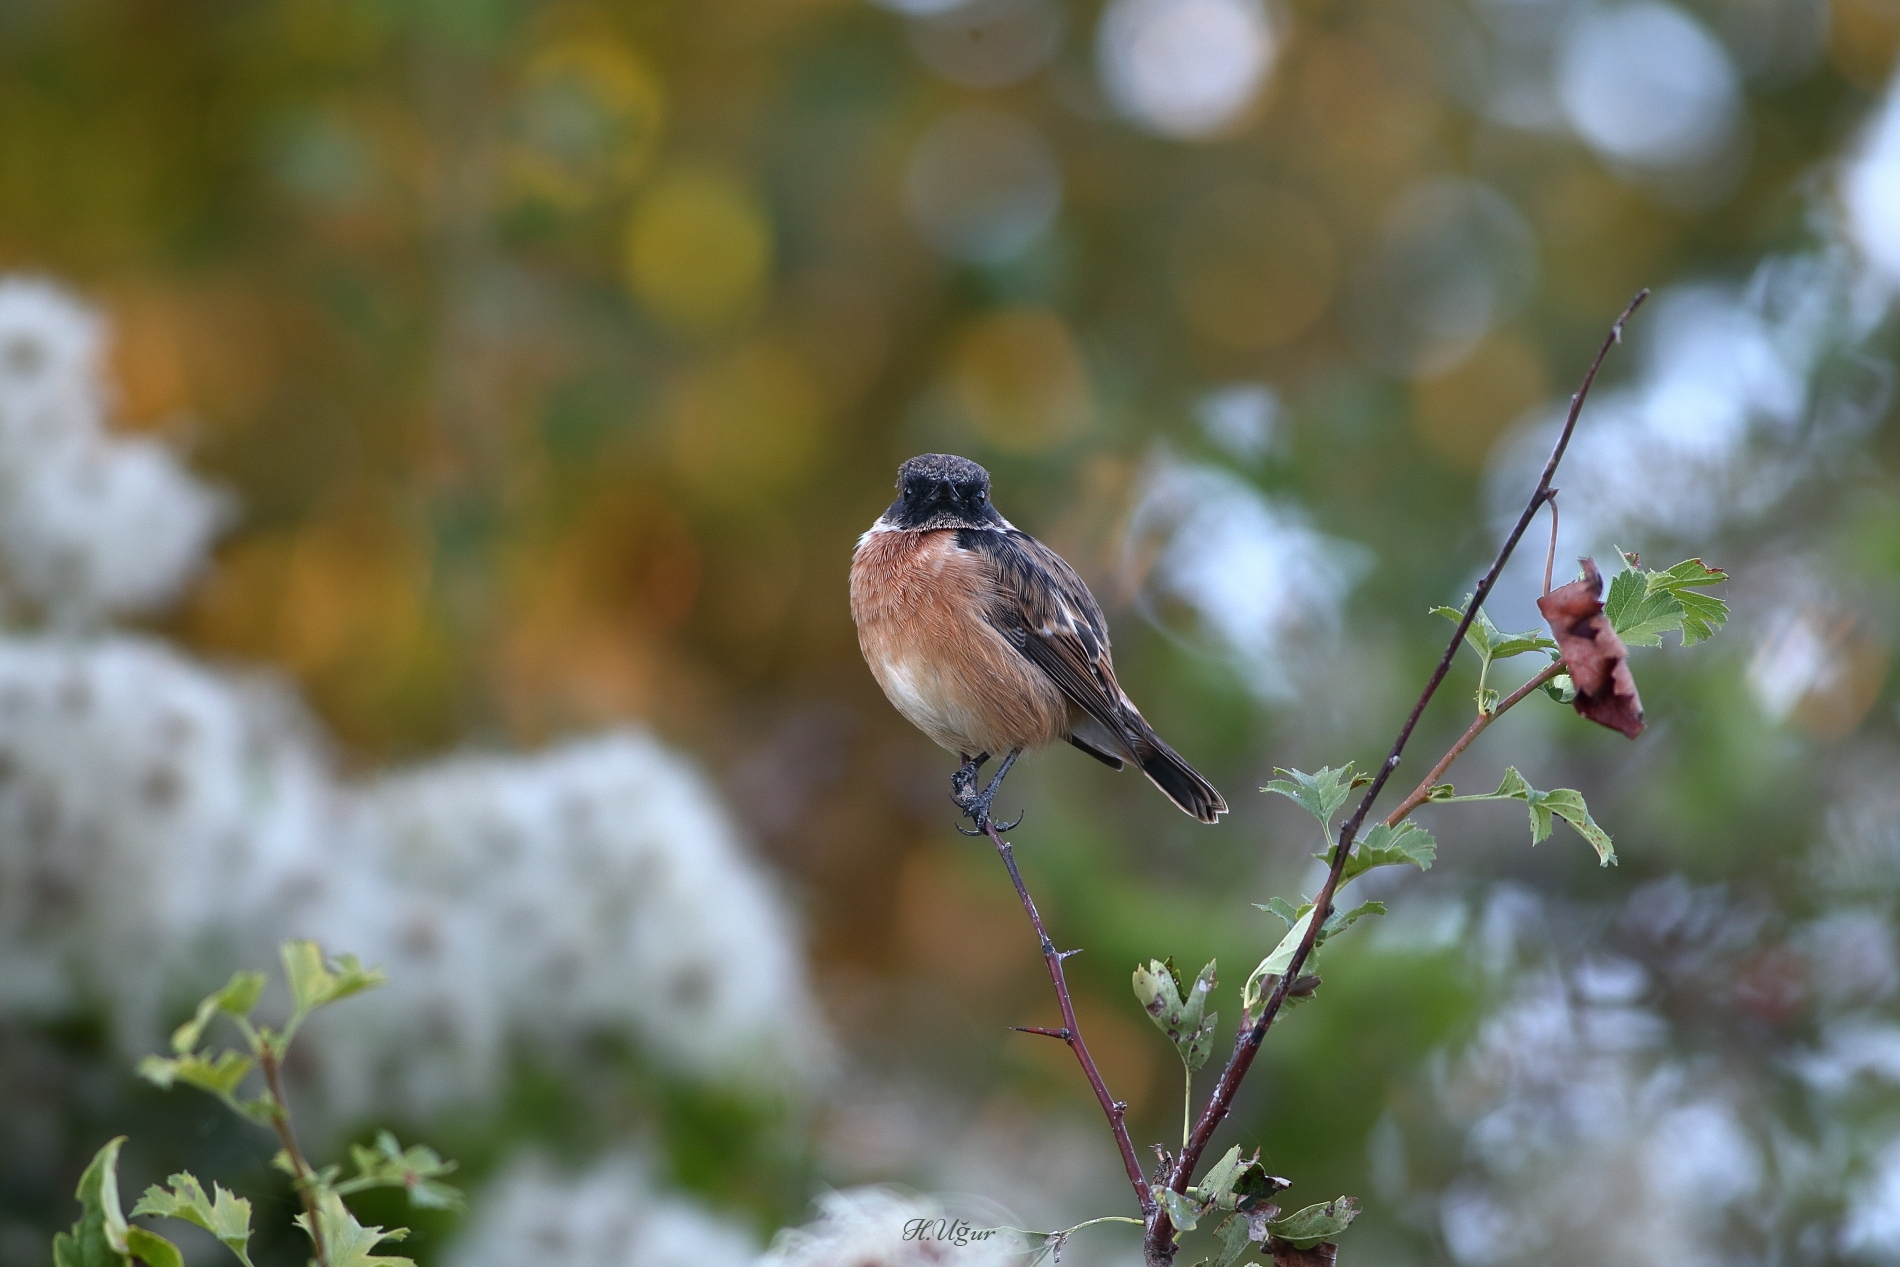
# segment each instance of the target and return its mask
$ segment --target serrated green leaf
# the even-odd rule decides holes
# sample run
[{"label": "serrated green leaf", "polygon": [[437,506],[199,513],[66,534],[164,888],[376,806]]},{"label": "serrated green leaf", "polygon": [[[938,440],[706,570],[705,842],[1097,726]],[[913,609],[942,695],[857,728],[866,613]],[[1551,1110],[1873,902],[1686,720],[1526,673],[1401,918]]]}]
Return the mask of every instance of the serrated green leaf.
[{"label": "serrated green leaf", "polygon": [[[378,1255],[373,1252],[385,1241],[400,1241],[408,1235],[405,1228],[366,1227],[359,1223],[337,1194],[328,1191],[319,1196],[318,1219],[329,1267],[416,1267],[407,1257]],[[297,1215],[295,1222],[308,1235],[311,1230],[308,1213]]]},{"label": "serrated green leaf", "polygon": [[190,1173],[180,1172],[169,1177],[170,1191],[153,1184],[133,1209],[133,1216],[147,1215],[175,1218],[192,1223],[210,1233],[232,1251],[246,1267],[251,1267],[247,1249],[251,1233],[251,1204],[214,1183],[212,1196],[208,1198],[200,1181]]},{"label": "serrated green leaf", "polygon": [[1661,634],[1681,630],[1684,613],[1682,604],[1669,592],[1649,590],[1647,575],[1631,568],[1617,574],[1611,581],[1603,602],[1603,609],[1612,627],[1625,644],[1635,646],[1656,646],[1661,644]]},{"label": "serrated green leaf", "polygon": [[[1556,643],[1540,630],[1533,630],[1515,634],[1504,634],[1481,608],[1466,631],[1466,643],[1487,663],[1539,650],[1555,650]],[[1430,609],[1430,614],[1441,615],[1455,624],[1463,620],[1465,607],[1456,608],[1439,606]],[[1472,596],[1468,594],[1464,605],[1468,607]]]},{"label": "serrated green leaf", "polygon": [[1331,821],[1354,787],[1353,763],[1349,762],[1341,768],[1325,767],[1311,774],[1301,771],[1276,768],[1275,773],[1286,777],[1271,781],[1263,790],[1284,796],[1298,803],[1320,822],[1323,835],[1330,832]]},{"label": "serrated green leaf", "polygon": [[190,1084],[229,1100],[255,1063],[250,1058],[234,1051],[226,1050],[210,1061],[197,1054],[168,1058],[148,1056],[141,1061],[136,1070],[140,1076],[164,1089],[169,1089],[176,1083]]},{"label": "serrated green leaf", "polygon": [[1340,1234],[1353,1222],[1359,1212],[1357,1198],[1342,1196],[1330,1202],[1309,1206],[1268,1225],[1273,1235],[1301,1249],[1309,1249]]},{"label": "serrated green leaf", "polygon": [[1217,1014],[1203,1014],[1208,995],[1216,983],[1216,963],[1207,964],[1189,987],[1184,988],[1171,957],[1164,961],[1151,961],[1146,967],[1138,966],[1131,975],[1134,992],[1153,1022],[1173,1043],[1182,1061],[1191,1071],[1200,1069],[1210,1056]]},{"label": "serrated green leaf", "polygon": [[374,1146],[352,1145],[350,1150],[356,1173],[350,1180],[333,1185],[335,1191],[346,1194],[374,1187],[396,1187],[407,1191],[412,1205],[424,1208],[462,1209],[464,1195],[457,1189],[439,1180],[457,1168],[456,1162],[444,1160],[430,1148],[420,1145],[402,1149],[393,1134],[385,1130],[378,1132]]},{"label": "serrated green leaf", "polygon": [[1202,1204],[1163,1185],[1154,1191],[1157,1201],[1177,1229],[1184,1232],[1192,1230],[1196,1227],[1203,1208]]},{"label": "serrated green leaf", "polygon": [[1681,562],[1662,572],[1647,572],[1647,590],[1651,593],[1666,593],[1675,598],[1684,610],[1680,629],[1682,646],[1688,646],[1707,639],[1727,623],[1729,608],[1723,600],[1694,591],[1727,581],[1727,572],[1706,566],[1698,557]]},{"label": "serrated green leaf", "polygon": [[1582,795],[1574,789],[1557,789],[1547,792],[1534,789],[1514,766],[1508,767],[1496,792],[1450,798],[1459,802],[1516,799],[1526,804],[1532,835],[1532,844],[1536,845],[1549,837],[1553,828],[1553,816],[1564,819],[1593,846],[1602,866],[1615,865],[1616,859],[1612,839],[1592,818]]},{"label": "serrated green leaf", "polygon": [[364,969],[357,957],[350,954],[338,955],[333,966],[327,962],[318,944],[313,941],[290,941],[281,948],[281,957],[292,992],[294,1007],[299,1016],[385,983],[387,978],[379,969]]},{"label": "serrated green leaf", "polygon": [[[1435,861],[1436,843],[1431,833],[1409,821],[1403,821],[1394,828],[1379,822],[1357,844],[1342,873],[1342,884],[1376,867],[1405,864],[1417,866],[1421,871],[1429,869]],[[1315,855],[1320,861],[1329,862],[1330,858],[1324,855]]]},{"label": "serrated green leaf", "polygon": [[1373,899],[1344,912],[1336,910],[1323,926],[1320,935],[1316,940],[1315,950],[1331,937],[1343,931],[1361,918],[1372,915],[1384,915],[1388,911],[1383,903]]}]

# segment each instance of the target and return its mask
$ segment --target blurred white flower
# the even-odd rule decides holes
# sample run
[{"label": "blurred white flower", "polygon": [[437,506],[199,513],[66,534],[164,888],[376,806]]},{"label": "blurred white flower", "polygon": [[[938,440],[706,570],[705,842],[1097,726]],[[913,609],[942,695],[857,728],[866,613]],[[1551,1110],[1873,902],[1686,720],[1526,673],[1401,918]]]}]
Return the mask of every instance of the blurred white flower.
[{"label": "blurred white flower", "polygon": [[1727,1212],[1749,1200],[1763,1183],[1763,1158],[1739,1111],[1746,1098],[1732,1092],[1712,1070],[1685,1066],[1661,1055],[1661,1020],[1628,1005],[1584,1003],[1556,972],[1548,971],[1524,978],[1515,997],[1488,1020],[1445,1075],[1440,1098],[1453,1119],[1467,1124],[1468,1172],[1447,1191],[1440,1205],[1440,1224],[1455,1260],[1472,1265],[1525,1261],[1545,1263],[1714,1264],[1731,1260],[1722,1242]]},{"label": "blurred white flower", "polygon": [[85,625],[109,614],[147,611],[170,599],[197,570],[228,511],[227,500],[188,473],[169,449],[147,439],[114,439],[103,426],[104,388],[100,378],[103,325],[93,312],[48,283],[18,279],[0,280],[0,551],[7,587],[63,626]]},{"label": "blurred white flower", "polygon": [[827,1193],[818,1201],[818,1219],[799,1228],[780,1231],[757,1267],[1014,1267],[1022,1262],[1026,1246],[1019,1235],[1000,1228],[1001,1214],[959,1215],[934,1198],[904,1194],[888,1188],[872,1187]]},{"label": "blurred white flower", "polygon": [[146,438],[69,443],[38,454],[29,464],[0,467],[0,548],[10,583],[64,626],[85,625],[111,613],[134,613],[162,607],[196,571],[227,515],[228,501],[187,472],[168,449]]},{"label": "blurred white flower", "polygon": [[1900,285],[1900,78],[1896,79],[1872,118],[1857,151],[1845,166],[1841,188],[1849,235],[1872,267],[1891,285]]},{"label": "blurred white flower", "polygon": [[1728,146],[1742,116],[1739,77],[1725,49],[1701,26],[1675,6],[1643,0],[1637,3],[1586,9],[1569,31],[1558,56],[1558,92],[1569,119],[1585,141],[1609,160],[1642,168],[1668,168],[1706,163]]},{"label": "blurred white flower", "polygon": [[11,461],[16,452],[38,450],[50,444],[95,436],[103,409],[100,382],[105,330],[97,314],[55,285],[35,279],[15,276],[0,278],[0,461]]},{"label": "blurred white flower", "polygon": [[534,757],[457,757],[379,782],[357,797],[356,848],[336,887],[286,914],[284,927],[384,966],[391,984],[360,1002],[353,1020],[317,1042],[324,1079],[341,1105],[451,1102],[482,1097],[499,1077],[508,1042],[532,1036],[557,1045],[596,1030],[631,1033],[673,1067],[705,1076],[794,1084],[814,1071],[822,1044],[791,919],[764,872],[745,854],[714,792],[690,765],[644,734],[624,730]]},{"label": "blurred white flower", "polygon": [[1263,83],[1277,52],[1277,37],[1259,0],[1111,0],[1101,19],[1097,44],[1098,65],[1107,93],[1123,113],[1146,128],[1166,136],[1187,139],[1218,133],[1246,109]]},{"label": "blurred white flower", "polygon": [[1300,659],[1315,654],[1339,625],[1344,600],[1371,562],[1364,547],[1317,532],[1299,510],[1277,504],[1242,479],[1218,467],[1163,457],[1156,462],[1138,492],[1124,547],[1124,579],[1151,619],[1164,626],[1160,606],[1169,600],[1185,604],[1262,698],[1283,699],[1296,694]]},{"label": "blurred white flower", "polygon": [[538,1156],[519,1159],[475,1195],[473,1218],[446,1251],[447,1267],[524,1267],[528,1264],[568,1267],[750,1267],[757,1255],[756,1244],[746,1229],[684,1197],[656,1191],[646,1164],[636,1156],[619,1153],[578,1174],[563,1173]]},{"label": "blurred white flower", "polygon": [[116,637],[90,642],[0,638],[0,1009],[57,1014],[84,997],[106,1001],[122,1041],[135,1052],[154,1038],[159,1011],[206,976],[193,958],[282,885],[286,869],[319,857],[341,833],[342,820],[327,774],[287,708],[261,684],[212,674],[152,640]]}]

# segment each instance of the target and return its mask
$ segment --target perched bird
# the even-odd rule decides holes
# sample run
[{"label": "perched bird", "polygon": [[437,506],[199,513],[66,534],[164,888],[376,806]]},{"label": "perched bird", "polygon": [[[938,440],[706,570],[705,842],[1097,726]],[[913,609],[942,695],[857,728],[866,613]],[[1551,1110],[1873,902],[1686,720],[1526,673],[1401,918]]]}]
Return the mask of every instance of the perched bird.
[{"label": "perched bird", "polygon": [[[991,505],[989,473],[976,463],[952,455],[926,454],[904,462],[898,472],[898,498],[859,540],[850,571],[851,606],[863,654],[882,689],[900,713],[963,762],[952,782],[954,800],[982,829],[997,788],[1021,751],[1062,739],[1117,770],[1130,760],[1183,811],[1210,824],[1228,808],[1219,792],[1156,734],[1115,680],[1104,614],[1083,581],[1058,554],[1011,524]],[[1006,754],[994,778],[980,795],[975,784],[982,765],[997,753]]]}]

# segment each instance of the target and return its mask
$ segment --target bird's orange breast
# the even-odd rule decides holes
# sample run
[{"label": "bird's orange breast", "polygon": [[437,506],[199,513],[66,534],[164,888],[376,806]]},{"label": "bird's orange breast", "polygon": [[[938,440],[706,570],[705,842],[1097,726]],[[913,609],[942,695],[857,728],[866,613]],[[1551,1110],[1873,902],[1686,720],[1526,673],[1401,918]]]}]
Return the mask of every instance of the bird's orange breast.
[{"label": "bird's orange breast", "polygon": [[863,653],[875,678],[898,711],[941,746],[960,754],[994,753],[1046,743],[1066,735],[1069,707],[1052,680],[1017,651],[985,618],[997,581],[992,566],[979,554],[959,548],[955,530],[912,531],[873,529],[859,544],[851,568],[851,606]]}]

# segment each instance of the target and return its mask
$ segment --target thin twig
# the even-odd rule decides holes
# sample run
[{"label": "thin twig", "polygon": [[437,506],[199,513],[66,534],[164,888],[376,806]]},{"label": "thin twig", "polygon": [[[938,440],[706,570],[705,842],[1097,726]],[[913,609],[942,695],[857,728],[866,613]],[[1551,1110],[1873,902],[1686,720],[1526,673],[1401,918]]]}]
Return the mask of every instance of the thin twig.
[{"label": "thin twig", "polygon": [[1473,722],[1413,791],[1384,821],[1389,828],[1395,826],[1429,798],[1430,792],[1449,767],[1479,734],[1500,716],[1565,669],[1564,663],[1560,660],[1552,663],[1503,700],[1489,713],[1479,712]]},{"label": "thin twig", "polygon": [[1064,1023],[1061,1030],[1033,1028],[1027,1031],[1054,1037],[1066,1043],[1075,1055],[1108,1120],[1145,1218],[1153,1218],[1156,1205],[1147,1180],[1142,1171],[1125,1122],[1126,1103],[1113,1099],[1081,1035],[1063,967],[1066,954],[1056,951],[1014,860],[1012,845],[1001,837],[995,824],[985,816],[981,825],[998,850],[1034,930],[1054,987]]},{"label": "thin twig", "polygon": [[1558,541],[1559,515],[1557,497],[1559,490],[1552,488],[1546,498],[1551,514],[1551,528],[1549,545],[1545,567],[1542,593],[1547,596],[1551,591],[1555,557]]},{"label": "thin twig", "polygon": [[274,1051],[268,1042],[259,1046],[260,1065],[273,1106],[272,1121],[292,1168],[293,1184],[301,1195],[309,1226],[317,1267],[328,1267],[328,1257],[322,1234],[320,1214],[316,1198],[314,1175],[299,1146],[292,1127],[288,1101],[281,1082],[280,1064]]},{"label": "thin twig", "polygon": [[[1535,515],[1550,495],[1552,480],[1570,442],[1585,398],[1612,346],[1621,342],[1624,323],[1650,294],[1646,288],[1639,292],[1614,323],[1571,402],[1565,423],[1533,493],[1474,593],[1438,664],[1403,725],[1389,753],[1351,815],[1341,826],[1326,879],[1313,903],[1313,915],[1289,963],[1253,1024],[1238,1035],[1235,1047],[1189,1141],[1168,1176],[1169,1187],[1183,1193],[1193,1178],[1195,1166],[1222,1120],[1228,1115],[1238,1088],[1309,955],[1328,916],[1351,848],[1375,801],[1397,766],[1419,719],[1447,675],[1468,630]],[[1165,1213],[1158,1211],[1151,1219],[1146,1248],[1150,1262],[1171,1262],[1173,1227]]]}]

